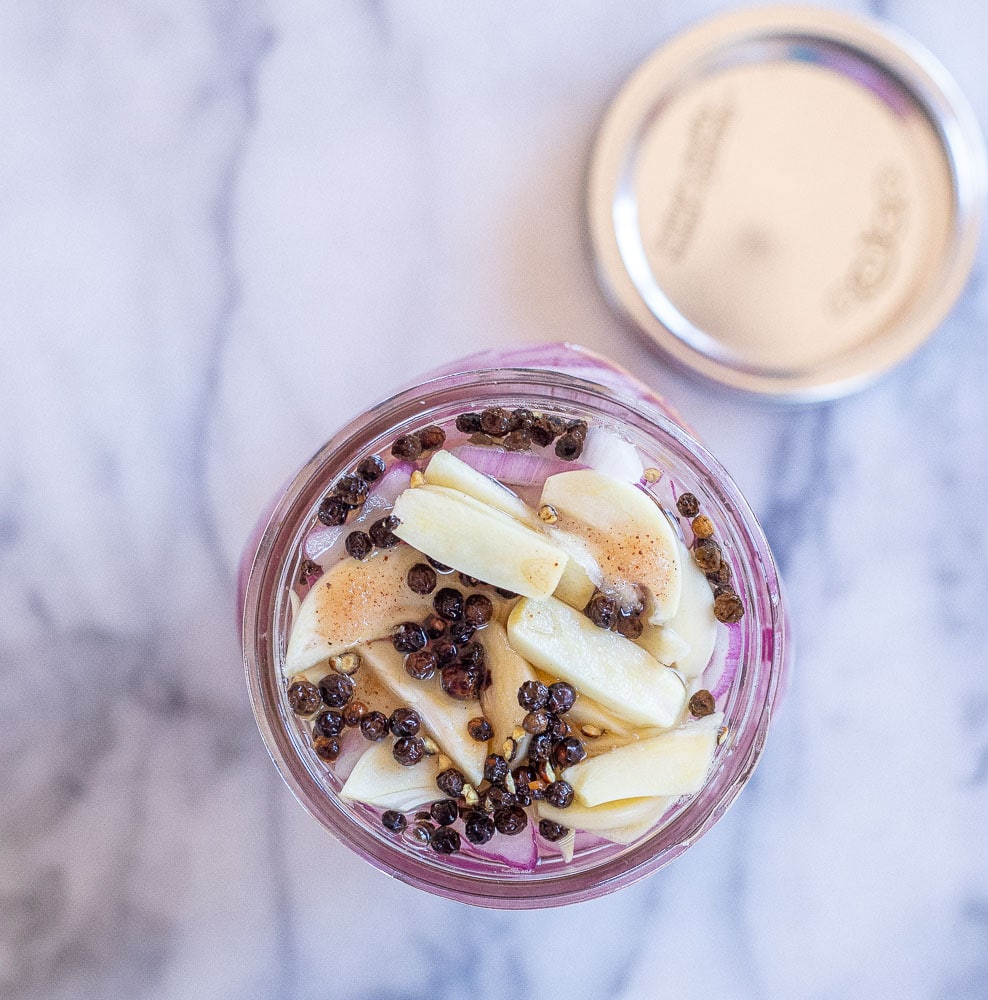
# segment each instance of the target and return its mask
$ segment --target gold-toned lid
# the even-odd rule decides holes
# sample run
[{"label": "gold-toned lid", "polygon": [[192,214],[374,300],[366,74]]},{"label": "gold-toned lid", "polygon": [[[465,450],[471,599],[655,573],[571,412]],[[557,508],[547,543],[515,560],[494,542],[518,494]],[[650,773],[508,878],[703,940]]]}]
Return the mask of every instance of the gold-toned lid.
[{"label": "gold-toned lid", "polygon": [[715,18],[672,40],[641,67],[618,94],[601,128],[590,165],[588,197],[590,228],[601,281],[610,296],[668,355],[709,377],[734,387],[794,400],[831,398],[857,388],[904,358],[931,334],[958,297],[972,265],[980,229],[985,187],[985,152],[974,115],[945,70],[917,44],[869,21],[816,8],[782,7],[745,10]]}]

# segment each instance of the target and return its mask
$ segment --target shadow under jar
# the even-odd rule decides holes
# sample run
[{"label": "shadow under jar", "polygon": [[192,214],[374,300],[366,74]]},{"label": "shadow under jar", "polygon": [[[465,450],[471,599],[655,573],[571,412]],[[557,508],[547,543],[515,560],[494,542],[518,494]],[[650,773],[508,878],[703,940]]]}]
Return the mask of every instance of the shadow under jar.
[{"label": "shadow under jar", "polygon": [[[748,505],[723,467],[680,424],[663,400],[607,360],[566,344],[466,358],[463,367],[484,366],[441,375],[374,406],[340,431],[299,471],[262,521],[244,556],[240,578],[243,648],[248,686],[257,723],[274,763],[299,801],[333,835],[380,870],[418,888],[471,904],[510,909],[546,907],[599,897],[659,870],[686,850],[723,815],[751,774],[762,751],[777,700],[784,686],[788,660],[788,626],[777,571],[763,534]],[[311,722],[291,710],[284,667],[294,615],[318,568],[306,563],[306,544],[319,529],[318,508],[333,484],[371,454],[391,460],[391,445],[399,438],[434,424],[447,430],[446,449],[466,445],[471,435],[454,429],[457,415],[498,406],[585,420],[635,447],[645,468],[661,470],[659,481],[638,484],[676,522],[687,547],[695,544],[690,517],[679,514],[675,501],[684,493],[694,494],[713,526],[745,613],[739,622],[718,625],[716,644],[706,670],[690,687],[711,690],[724,717],[707,778],[698,792],[673,800],[659,820],[631,844],[612,843],[591,833],[577,834],[571,860],[564,860],[557,844],[535,835],[536,864],[520,867],[467,843],[461,818],[455,822],[464,850],[446,855],[416,841],[412,835],[414,813],[429,809],[428,803],[409,811],[407,830],[395,832],[382,825],[382,810],[341,799],[342,775],[371,744],[361,738],[359,726],[343,730],[339,761],[327,763],[313,752]],[[413,462],[421,470],[434,452],[428,450]],[[538,496],[538,486],[518,488],[523,497]],[[538,817],[532,813],[528,823],[537,829]]]}]

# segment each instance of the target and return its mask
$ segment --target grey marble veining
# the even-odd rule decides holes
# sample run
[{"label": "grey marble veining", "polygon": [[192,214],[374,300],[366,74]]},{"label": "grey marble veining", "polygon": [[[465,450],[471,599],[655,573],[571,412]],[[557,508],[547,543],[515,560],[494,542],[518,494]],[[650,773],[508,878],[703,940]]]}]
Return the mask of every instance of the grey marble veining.
[{"label": "grey marble veining", "polygon": [[[6,352],[0,384],[0,997],[444,999],[533,996],[972,1000],[988,996],[988,618],[988,394],[988,289],[983,252],[968,290],[935,339],[866,393],[834,403],[789,410],[726,396],[672,371],[606,310],[584,249],[581,194],[587,146],[610,94],[662,39],[719,4],[499,4],[189,0],[11,3],[0,8],[0,324]],[[560,911],[489,913],[430,897],[383,877],[323,833],[293,800],[267,759],[250,713],[239,664],[232,591],[237,556],[253,520],[279,482],[347,418],[409,377],[473,347],[567,338],[612,355],[668,395],[735,475],[764,524],[784,571],[799,646],[790,690],[763,763],[727,818],[666,872],[616,895]],[[937,5],[891,0],[866,7],[923,40],[956,75],[984,124],[988,119],[987,8],[968,0]]]}]

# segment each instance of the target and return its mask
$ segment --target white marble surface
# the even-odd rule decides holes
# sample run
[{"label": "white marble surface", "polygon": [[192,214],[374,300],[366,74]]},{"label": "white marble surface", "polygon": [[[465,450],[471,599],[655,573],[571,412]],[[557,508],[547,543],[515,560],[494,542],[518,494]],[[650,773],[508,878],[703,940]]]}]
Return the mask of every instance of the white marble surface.
[{"label": "white marble surface", "polygon": [[[988,529],[988,307],[983,254],[959,307],[926,349],[866,393],[835,403],[788,411],[729,397],[673,374],[604,308],[581,242],[581,183],[588,143],[608,98],[635,63],[676,29],[718,6],[705,0],[551,4],[293,0],[9,0],[0,7],[0,316],[5,362],[0,370],[0,996],[23,998],[349,997],[353,1000],[549,996],[636,998],[982,998],[988,996]],[[470,347],[565,338],[605,351],[666,392],[733,471],[765,525],[787,578],[799,649],[789,697],[757,775],[716,831],[664,873],[612,897],[554,912],[493,914],[433,898],[388,880],[334,842],[295,803],[267,759],[248,708],[235,632],[233,578],[239,546],[270,491],[344,419],[415,372]],[[918,37],[945,60],[986,122],[988,8],[974,0],[884,0],[874,10]]]}]

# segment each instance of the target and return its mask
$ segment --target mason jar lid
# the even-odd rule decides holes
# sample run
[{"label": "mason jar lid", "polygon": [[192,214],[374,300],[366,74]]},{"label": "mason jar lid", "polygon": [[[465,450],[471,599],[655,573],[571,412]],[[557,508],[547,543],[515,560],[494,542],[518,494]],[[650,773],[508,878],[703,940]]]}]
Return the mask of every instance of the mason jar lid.
[{"label": "mason jar lid", "polygon": [[714,18],[677,37],[650,57],[627,82],[608,111],[595,144],[588,177],[589,224],[601,282],[611,299],[670,356],[689,367],[726,385],[790,400],[832,399],[868,382],[915,350],[941,322],[961,292],[973,262],[980,230],[985,188],[985,148],[973,112],[944,68],[918,44],[889,28],[835,11],[798,7],[748,9]]}]

